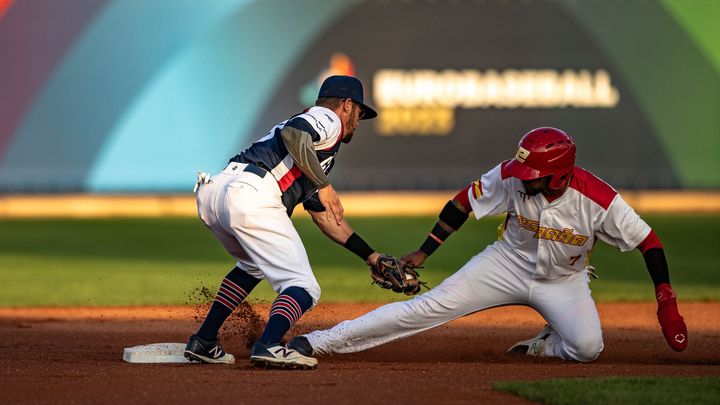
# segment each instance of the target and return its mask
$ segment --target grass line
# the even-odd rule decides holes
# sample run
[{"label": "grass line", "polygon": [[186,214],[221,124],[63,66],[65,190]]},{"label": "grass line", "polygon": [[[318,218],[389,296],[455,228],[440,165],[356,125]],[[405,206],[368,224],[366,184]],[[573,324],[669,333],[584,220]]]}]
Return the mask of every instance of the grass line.
[{"label": "grass line", "polygon": [[557,379],[538,381],[532,381],[496,382],[492,384],[494,389],[517,395],[530,400],[553,405],[572,405],[576,404],[595,405],[615,404],[636,405],[672,404],[676,405],[689,404],[717,404],[720,397],[720,377],[692,377],[686,378],[664,377],[609,377],[601,378]]},{"label": "grass line", "polygon": [[[0,220],[0,280],[5,290],[0,296],[0,306],[127,305],[184,304],[195,289],[204,286],[213,291],[234,262],[199,221],[192,218],[149,218],[143,219],[52,220]],[[660,216],[647,219],[661,238],[666,249],[674,286],[682,300],[720,300],[720,263],[714,255],[720,243],[720,215],[698,216]],[[306,217],[294,219],[323,292],[322,302],[373,302],[398,300],[406,298],[371,286],[366,265],[350,252],[330,241]],[[654,299],[653,287],[639,252],[622,253],[599,242],[591,256],[601,278],[591,283],[596,301],[650,301]],[[421,271],[422,277],[434,286],[459,269],[467,260],[496,239],[496,227],[501,218],[488,218],[480,221],[470,220],[431,257]],[[377,250],[398,255],[416,249],[435,222],[436,217],[404,217],[400,218],[349,218],[353,228]],[[272,300],[275,296],[265,282],[250,296],[256,300]]]}]

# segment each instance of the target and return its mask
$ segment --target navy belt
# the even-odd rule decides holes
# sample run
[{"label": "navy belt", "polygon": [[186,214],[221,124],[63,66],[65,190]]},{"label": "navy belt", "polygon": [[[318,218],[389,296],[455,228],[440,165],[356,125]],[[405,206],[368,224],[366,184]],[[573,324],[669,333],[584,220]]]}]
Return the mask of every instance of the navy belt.
[{"label": "navy belt", "polygon": [[254,165],[248,164],[242,171],[252,173],[262,178],[264,178],[267,173],[267,171],[259,167]]}]

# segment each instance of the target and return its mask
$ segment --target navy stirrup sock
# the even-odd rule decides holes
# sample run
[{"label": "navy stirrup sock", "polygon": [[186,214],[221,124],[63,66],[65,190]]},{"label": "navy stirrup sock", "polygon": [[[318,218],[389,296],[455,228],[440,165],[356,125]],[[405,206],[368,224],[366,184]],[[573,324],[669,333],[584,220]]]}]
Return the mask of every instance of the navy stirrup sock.
[{"label": "navy stirrup sock", "polygon": [[289,287],[280,293],[280,294],[273,303],[271,307],[269,319],[264,332],[259,341],[267,345],[280,343],[282,338],[290,328],[312,305],[312,299],[308,292],[304,289],[299,287]]},{"label": "navy stirrup sock", "polygon": [[211,341],[215,341],[220,328],[233,311],[238,307],[259,282],[260,280],[248,274],[236,266],[226,276],[223,280],[213,303],[202,325],[196,335],[204,340]]}]

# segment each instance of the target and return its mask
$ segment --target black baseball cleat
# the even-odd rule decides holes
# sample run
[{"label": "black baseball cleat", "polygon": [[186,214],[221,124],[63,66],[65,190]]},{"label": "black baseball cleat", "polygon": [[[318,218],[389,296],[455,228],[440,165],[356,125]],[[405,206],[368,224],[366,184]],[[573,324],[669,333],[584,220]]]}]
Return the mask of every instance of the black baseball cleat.
[{"label": "black baseball cleat", "polygon": [[318,361],[315,358],[303,355],[295,350],[291,349],[280,344],[266,344],[258,342],[253,345],[250,359],[251,363],[254,367],[277,368],[302,369],[316,369]]},{"label": "black baseball cleat", "polygon": [[225,352],[219,342],[215,341],[207,341],[202,339],[195,335],[192,335],[189,339],[184,352],[184,357],[193,362],[199,362],[213,364],[231,364],[235,362],[234,356]]},{"label": "black baseball cleat", "polygon": [[305,356],[312,356],[314,351],[308,339],[304,336],[300,335],[292,338],[286,345],[287,348],[294,350],[301,354]]}]

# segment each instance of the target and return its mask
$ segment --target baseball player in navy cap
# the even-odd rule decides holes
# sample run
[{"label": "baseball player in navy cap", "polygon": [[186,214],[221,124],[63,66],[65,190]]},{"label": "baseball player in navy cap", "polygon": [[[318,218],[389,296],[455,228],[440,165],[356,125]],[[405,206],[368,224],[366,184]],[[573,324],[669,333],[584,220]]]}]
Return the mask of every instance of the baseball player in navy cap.
[{"label": "baseball player in navy cap", "polygon": [[301,368],[314,368],[318,361],[281,345],[281,338],[293,324],[320,299],[320,288],[311,269],[303,244],[290,219],[295,205],[302,203],[320,229],[331,239],[347,248],[371,265],[376,264],[379,254],[357,235],[344,219],[342,205],[328,178],[341,144],[350,142],[361,120],[374,118],[378,114],[365,103],[362,83],[357,78],[348,76],[331,76],[322,83],[316,105],[278,124],[246,150],[232,158],[225,169],[211,177],[204,173],[199,173],[197,187],[197,204],[200,218],[229,253],[237,259],[237,264],[223,280],[209,312],[197,333],[191,336],[185,350],[185,356],[192,361],[211,363],[233,363],[234,357],[224,351],[217,338],[218,332],[224,322],[262,279],[266,279],[278,295],[270,309],[269,319],[263,334],[252,348],[251,361],[255,366]]},{"label": "baseball player in navy cap", "polygon": [[623,251],[640,250],[654,285],[658,306],[657,317],[668,346],[677,351],[683,351],[688,343],[687,328],[677,306],[676,295],[670,284],[669,272],[662,244],[653,230],[622,198],[616,190],[589,172],[575,165],[576,148],[573,139],[563,131],[548,126],[531,130],[521,139],[513,159],[503,161],[462,190],[444,206],[435,225],[419,249],[401,258],[412,266],[420,266],[451,234],[459,229],[472,212],[477,219],[506,212],[501,238],[470,259],[463,267],[432,290],[408,301],[389,304],[353,320],[344,322],[330,329],[317,331],[291,339],[287,346],[308,356],[356,352],[430,329],[462,316],[486,309],[506,305],[524,305],[535,308],[548,323],[536,337],[515,343],[508,352],[525,355],[553,357],[580,362],[594,361],[604,348],[600,320],[589,287],[592,269],[589,265],[590,254],[596,242],[601,240]]}]

